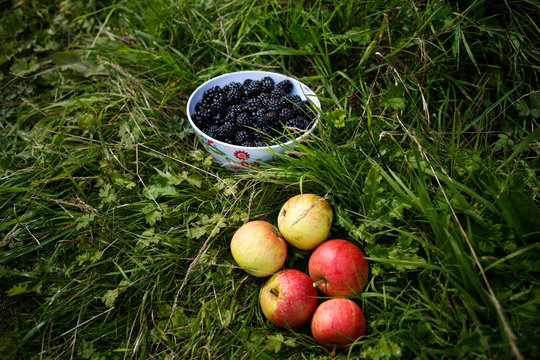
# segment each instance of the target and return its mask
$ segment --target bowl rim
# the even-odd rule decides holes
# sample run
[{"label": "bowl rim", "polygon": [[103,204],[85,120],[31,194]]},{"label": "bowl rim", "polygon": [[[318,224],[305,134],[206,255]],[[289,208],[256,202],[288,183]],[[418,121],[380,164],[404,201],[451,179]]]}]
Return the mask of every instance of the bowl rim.
[{"label": "bowl rim", "polygon": [[[261,70],[244,70],[240,71],[237,71],[225,73],[211,78],[201,84],[191,93],[186,106],[188,120],[193,129],[201,135],[215,143],[225,147],[243,150],[257,150],[268,151],[268,149],[275,151],[280,148],[289,147],[296,143],[300,142],[314,131],[319,121],[321,109],[320,101],[314,91],[305,84],[294,77],[280,73]],[[316,115],[315,120],[309,129],[308,129],[302,134],[294,139],[278,144],[252,147],[230,144],[216,139],[210,136],[197,127],[191,117],[190,107],[195,95],[204,87],[210,83],[222,78],[234,76],[240,74],[250,74],[273,75],[278,75],[287,78],[300,86],[301,92],[310,103],[310,108],[315,111]],[[307,94],[303,90],[302,86],[308,90],[313,94]],[[316,100],[308,98],[308,95]]]}]

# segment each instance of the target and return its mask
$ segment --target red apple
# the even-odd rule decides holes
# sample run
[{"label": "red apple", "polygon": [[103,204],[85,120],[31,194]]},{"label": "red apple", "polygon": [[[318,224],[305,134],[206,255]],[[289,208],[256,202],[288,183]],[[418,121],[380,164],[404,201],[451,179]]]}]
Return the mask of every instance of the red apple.
[{"label": "red apple", "polygon": [[314,284],[323,294],[334,297],[339,296],[348,296],[357,294],[364,288],[368,278],[368,264],[362,251],[355,245],[348,241],[340,239],[333,239],[325,242],[318,246],[313,252],[309,259],[308,268],[309,274]]},{"label": "red apple", "polygon": [[274,325],[280,327],[296,327],[301,325],[308,321],[313,313],[318,304],[317,291],[312,285],[311,280],[308,275],[298,270],[292,269],[285,269],[269,278],[262,288],[260,294],[260,305],[264,315]]},{"label": "red apple", "polygon": [[284,239],[292,245],[303,250],[311,250],[328,238],[333,217],[333,213],[331,205],[322,197],[315,194],[308,193],[294,196],[286,201],[280,210],[278,217],[278,227]]},{"label": "red apple", "polygon": [[241,267],[249,274],[259,277],[266,277],[271,275],[282,268],[285,262],[287,254],[287,245],[284,239],[280,235],[276,227],[265,221],[258,220],[251,221],[241,226],[233,235],[230,246],[232,255],[236,262]]},{"label": "red apple", "polygon": [[357,339],[365,334],[365,320],[362,311],[358,305],[350,299],[342,298],[333,298],[322,303],[318,306],[313,315],[311,322],[311,329],[312,335],[317,342],[322,345],[329,348],[343,347],[352,343]]}]

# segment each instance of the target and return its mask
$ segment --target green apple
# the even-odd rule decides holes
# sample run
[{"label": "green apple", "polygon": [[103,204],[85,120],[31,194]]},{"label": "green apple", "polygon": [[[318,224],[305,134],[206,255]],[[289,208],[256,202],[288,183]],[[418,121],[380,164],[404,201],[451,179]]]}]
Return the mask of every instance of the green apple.
[{"label": "green apple", "polygon": [[285,240],[295,247],[304,250],[311,250],[328,238],[333,217],[332,207],[323,197],[311,193],[297,195],[287,200],[280,210],[278,217],[278,228]]},{"label": "green apple", "polygon": [[285,262],[287,254],[287,245],[284,239],[280,235],[275,226],[265,221],[257,220],[246,223],[236,230],[232,238],[230,246],[232,255],[237,264],[248,273],[257,277],[266,277],[271,275],[281,269]]}]

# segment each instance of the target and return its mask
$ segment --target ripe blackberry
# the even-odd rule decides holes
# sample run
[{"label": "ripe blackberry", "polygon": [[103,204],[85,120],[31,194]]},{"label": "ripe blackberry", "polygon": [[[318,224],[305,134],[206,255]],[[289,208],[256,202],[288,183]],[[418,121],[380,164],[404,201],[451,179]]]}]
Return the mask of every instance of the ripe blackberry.
[{"label": "ripe blackberry", "polygon": [[313,110],[313,108],[311,104],[307,101],[304,101],[304,116],[311,120],[315,118],[316,116]]},{"label": "ripe blackberry", "polygon": [[294,112],[292,108],[288,107],[282,107],[279,114],[279,117],[281,121],[286,121],[290,119],[294,116]]},{"label": "ripe blackberry", "polygon": [[308,101],[304,100],[302,100],[298,102],[295,102],[294,107],[294,111],[297,116],[302,116],[307,117],[311,119],[315,116],[311,109],[310,108],[311,106]]},{"label": "ripe blackberry", "polygon": [[286,127],[290,130],[306,130],[309,124],[308,120],[305,117],[297,116],[286,121]]},{"label": "ripe blackberry", "polygon": [[234,138],[235,128],[234,124],[230,123],[225,123],[219,127],[219,136],[220,136],[219,140],[224,141],[228,139]]},{"label": "ripe blackberry", "polygon": [[287,79],[280,82],[276,85],[276,88],[280,90],[284,93],[287,94],[291,92],[293,88],[293,85],[291,81]]},{"label": "ripe blackberry", "polygon": [[246,86],[244,86],[244,94],[247,100],[248,99],[253,98],[258,96],[261,92],[261,85],[260,81],[254,80],[253,80]]},{"label": "ripe blackberry", "polygon": [[250,132],[246,130],[241,130],[237,132],[234,137],[234,142],[235,144],[243,146],[244,143],[252,141],[252,136]]},{"label": "ripe blackberry", "polygon": [[281,108],[285,108],[285,107],[289,108],[291,107],[291,103],[288,98],[286,94],[285,96],[281,97],[278,99],[277,99],[279,103],[280,107]]},{"label": "ripe blackberry", "polygon": [[208,109],[203,108],[201,111],[195,113],[194,116],[194,121],[196,126],[201,129],[205,127],[209,127],[211,125],[212,121],[212,112]]},{"label": "ripe blackberry", "polygon": [[237,82],[232,82],[224,87],[224,91],[226,100],[229,105],[241,103],[243,96],[243,87],[241,83]]},{"label": "ripe blackberry", "polygon": [[234,124],[236,121],[236,113],[234,112],[228,111],[225,116],[224,122],[226,123],[230,123]]},{"label": "ripe blackberry", "polygon": [[238,115],[236,121],[236,126],[239,128],[243,127],[247,127],[252,126],[253,122],[253,120],[251,116],[247,113],[245,112]]},{"label": "ripe blackberry", "polygon": [[263,105],[261,100],[260,97],[257,97],[253,98],[247,99],[245,103],[248,111],[250,111],[253,113],[257,112],[259,109],[263,108]]},{"label": "ripe blackberry", "polygon": [[267,111],[277,112],[280,111],[281,106],[280,101],[279,99],[269,97],[265,99],[263,104]]},{"label": "ripe blackberry", "polygon": [[212,118],[212,123],[216,125],[222,125],[225,121],[225,116],[220,113],[216,113]]},{"label": "ripe blackberry", "polygon": [[239,114],[247,111],[247,106],[246,108],[245,104],[237,104],[230,106],[227,112],[227,117],[232,117],[233,121],[234,121]]},{"label": "ripe blackberry", "polygon": [[218,86],[215,86],[207,90],[203,93],[203,99],[213,100],[214,97],[219,94],[223,94],[223,92],[222,88]]},{"label": "ripe blackberry", "polygon": [[215,139],[220,140],[220,127],[217,125],[213,125],[205,131],[206,134],[211,137]]},{"label": "ripe blackberry", "polygon": [[270,77],[266,76],[268,77],[264,77],[261,81],[261,89],[263,93],[268,93],[272,91],[274,89],[275,85],[274,80]]},{"label": "ripe blackberry", "polygon": [[222,94],[215,96],[211,105],[211,108],[214,114],[219,114],[224,113],[227,109],[227,104],[225,98],[226,97]]},{"label": "ripe blackberry", "polygon": [[253,117],[253,126],[256,127],[259,125],[266,125],[267,121],[266,112],[264,109],[261,109],[261,111],[257,111],[257,112],[253,114],[252,119]]},{"label": "ripe blackberry", "polygon": [[287,98],[292,104],[302,104],[303,100],[302,99],[299,95],[288,95]]},{"label": "ripe blackberry", "polygon": [[281,89],[275,88],[269,93],[269,97],[276,100],[279,99],[280,99],[285,95],[283,91]]},{"label": "ripe blackberry", "polygon": [[276,111],[269,111],[265,113],[265,116],[268,123],[271,123],[277,120],[278,120],[278,115]]},{"label": "ripe blackberry", "polygon": [[204,108],[205,104],[202,99],[200,101],[196,103],[195,107],[195,111],[196,113],[201,111]]},{"label": "ripe blackberry", "polygon": [[257,127],[253,132],[253,138],[255,142],[261,142],[269,140],[269,136],[270,130],[266,125],[264,125]]},{"label": "ripe blackberry", "polygon": [[253,147],[257,146],[255,142],[252,140],[248,140],[250,141],[246,141],[241,144],[241,146],[248,147]]}]

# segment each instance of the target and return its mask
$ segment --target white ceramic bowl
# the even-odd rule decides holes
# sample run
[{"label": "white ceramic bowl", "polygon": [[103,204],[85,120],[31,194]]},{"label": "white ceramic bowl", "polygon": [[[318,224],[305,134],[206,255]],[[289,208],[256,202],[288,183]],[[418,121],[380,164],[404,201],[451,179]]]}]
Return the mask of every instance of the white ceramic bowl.
[{"label": "white ceramic bowl", "polygon": [[295,143],[301,141],[315,129],[318,121],[318,114],[312,126],[300,136],[285,143],[270,146],[256,147],[247,147],[229,144],[213,138],[202,132],[194,123],[192,116],[195,112],[195,106],[202,98],[205,91],[215,86],[223,87],[232,82],[238,82],[243,83],[245,79],[260,80],[267,76],[271,77],[276,84],[287,79],[291,81],[293,85],[291,95],[298,95],[304,100],[308,100],[315,108],[317,114],[320,110],[320,102],[314,92],[304,84],[293,78],[278,73],[263,71],[239,71],[218,76],[207,81],[198,87],[191,95],[187,104],[187,113],[188,119],[192,127],[202,144],[215,158],[219,162],[229,169],[237,169],[252,166],[259,166],[263,162],[268,162],[277,158],[276,153],[282,153],[287,149],[293,148]]}]

